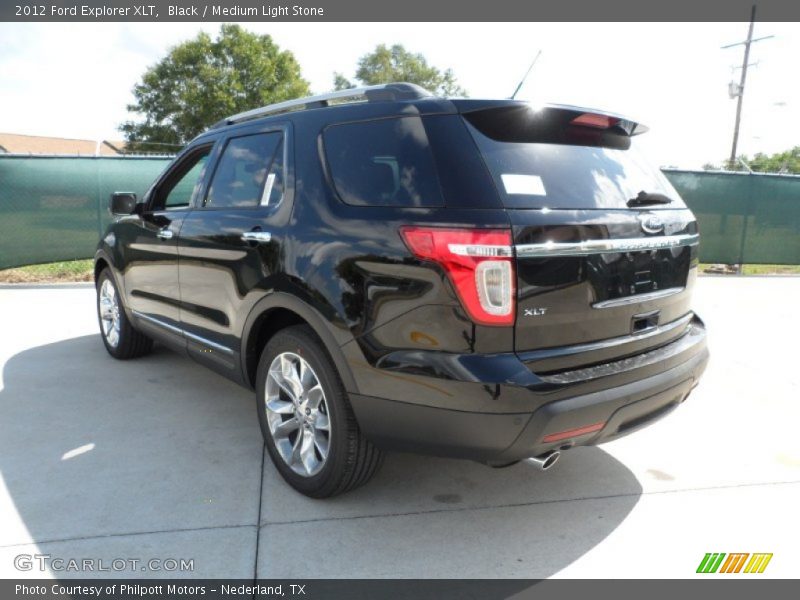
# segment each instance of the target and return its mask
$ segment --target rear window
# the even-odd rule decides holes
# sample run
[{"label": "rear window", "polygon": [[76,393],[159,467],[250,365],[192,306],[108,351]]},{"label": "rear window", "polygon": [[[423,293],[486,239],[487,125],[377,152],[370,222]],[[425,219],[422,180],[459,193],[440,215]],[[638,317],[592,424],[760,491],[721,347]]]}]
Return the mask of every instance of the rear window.
[{"label": "rear window", "polygon": [[325,152],[331,175],[337,192],[345,203],[360,206],[420,207],[444,205],[427,135],[421,118],[412,116],[339,124],[328,127],[323,134]]},{"label": "rear window", "polygon": [[[627,137],[622,144],[617,140],[610,140],[612,147],[604,147],[602,138],[591,139],[592,145],[580,145],[576,140],[556,135],[549,131],[547,143],[540,141],[534,133],[525,141],[520,140],[525,128],[498,128],[482,131],[467,117],[468,127],[491,173],[506,208],[552,208],[559,209],[628,208],[627,201],[642,192],[664,194],[673,200],[670,204],[651,206],[647,209],[670,208],[681,208],[685,206],[677,193],[660,170],[650,164]],[[503,129],[510,133],[504,137]],[[551,143],[554,139],[561,143]],[[477,122],[482,125],[485,120]]]}]

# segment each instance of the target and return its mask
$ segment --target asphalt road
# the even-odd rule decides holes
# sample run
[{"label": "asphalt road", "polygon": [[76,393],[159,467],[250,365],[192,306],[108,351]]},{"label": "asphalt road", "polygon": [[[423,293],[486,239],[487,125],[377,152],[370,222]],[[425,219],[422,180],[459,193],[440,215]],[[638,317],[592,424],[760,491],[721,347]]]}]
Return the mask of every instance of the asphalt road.
[{"label": "asphalt road", "polygon": [[[692,577],[705,552],[770,552],[775,555],[762,577],[795,577],[800,563],[797,508],[800,504],[800,369],[798,361],[800,278],[700,278],[694,304],[709,327],[712,358],[704,380],[681,408],[648,429],[604,446],[571,450],[546,474],[524,463],[500,471],[469,462],[390,454],[378,476],[364,488],[328,501],[303,498],[284,484],[263,452],[252,394],[162,347],[146,358],[122,363],[108,357],[98,337],[92,288],[0,288],[0,577],[80,576],[309,577],[522,577]],[[123,558],[124,570],[93,573],[70,571],[69,559],[92,559],[96,568]],[[62,560],[43,573],[35,558],[29,571],[15,569],[15,557],[39,554]],[[193,560],[192,572],[156,570],[142,570],[149,560]]]}]

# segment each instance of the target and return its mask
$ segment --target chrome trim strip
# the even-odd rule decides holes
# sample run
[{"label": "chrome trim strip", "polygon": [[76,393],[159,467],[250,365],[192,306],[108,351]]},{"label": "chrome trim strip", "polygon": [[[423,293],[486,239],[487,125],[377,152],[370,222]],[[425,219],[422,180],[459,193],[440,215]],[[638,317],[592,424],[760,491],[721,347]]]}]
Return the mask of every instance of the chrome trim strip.
[{"label": "chrome trim strip", "polygon": [[551,242],[520,245],[516,246],[516,253],[519,258],[566,256],[585,256],[597,254],[660,250],[695,245],[699,243],[699,234],[681,234],[679,235],[647,237],[637,238],[603,239],[586,240],[579,242]]},{"label": "chrome trim strip", "polygon": [[131,311],[137,317],[161,327],[179,335],[229,355],[233,355],[234,351],[227,347],[216,343],[200,336],[193,334],[173,325],[169,324],[149,315],[147,315],[136,310]]},{"label": "chrome trim strip", "polygon": [[694,313],[690,312],[688,314],[667,324],[648,330],[643,333],[635,335],[627,335],[589,343],[563,347],[555,349],[548,349],[518,352],[519,359],[526,363],[546,359],[558,358],[597,350],[601,350],[618,346],[663,334],[687,325],[694,317]]},{"label": "chrome trim strip", "polygon": [[513,257],[513,250],[511,246],[501,245],[465,244],[448,244],[448,248],[451,253],[462,256],[489,258],[500,257]]},{"label": "chrome trim strip", "polygon": [[184,336],[189,339],[193,341],[197,342],[201,344],[215,349],[225,354],[231,355],[235,354],[233,350],[225,346],[218,344],[207,339],[192,333],[188,332],[184,330]]},{"label": "chrome trim strip", "polygon": [[686,288],[682,287],[673,287],[651,292],[642,293],[624,297],[597,302],[592,304],[592,308],[599,309],[622,306],[664,298],[683,292]]},{"label": "chrome trim strip", "polygon": [[181,328],[175,326],[165,322],[161,321],[161,320],[136,310],[131,310],[132,314],[138,318],[144,319],[144,320],[160,326],[170,331],[179,335],[183,336],[184,332]]}]

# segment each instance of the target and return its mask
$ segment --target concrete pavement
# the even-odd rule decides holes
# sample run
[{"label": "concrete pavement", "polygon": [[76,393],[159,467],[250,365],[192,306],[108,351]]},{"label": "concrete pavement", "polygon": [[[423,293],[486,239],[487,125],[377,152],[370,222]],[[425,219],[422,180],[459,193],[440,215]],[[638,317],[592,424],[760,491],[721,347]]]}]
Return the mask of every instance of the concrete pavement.
[{"label": "concrete pavement", "polygon": [[[712,359],[704,380],[684,406],[650,428],[599,448],[580,448],[564,454],[556,467],[544,474],[523,463],[498,471],[471,462],[390,454],[378,476],[366,487],[332,500],[316,501],[300,496],[285,485],[263,452],[252,393],[161,347],[143,359],[120,363],[107,356],[98,336],[92,288],[0,289],[0,577],[42,576],[38,568],[20,572],[14,566],[15,556],[41,554],[67,559],[193,560],[192,572],[132,569],[97,573],[102,576],[287,577],[691,577],[705,552],[774,552],[765,576],[795,576],[800,550],[795,531],[800,494],[800,442],[795,430],[800,416],[800,370],[796,365],[800,321],[794,312],[800,298],[800,278],[701,278],[698,283],[695,306],[710,328]],[[92,574],[52,570],[45,575],[63,577]]]}]

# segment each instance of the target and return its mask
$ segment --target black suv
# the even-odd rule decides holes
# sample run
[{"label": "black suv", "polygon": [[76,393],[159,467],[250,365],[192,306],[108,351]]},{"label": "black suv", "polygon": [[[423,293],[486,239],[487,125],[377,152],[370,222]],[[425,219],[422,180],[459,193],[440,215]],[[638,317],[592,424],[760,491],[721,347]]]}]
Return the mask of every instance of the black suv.
[{"label": "black suv", "polygon": [[102,340],[113,357],[125,359],[145,354],[156,339],[256,392],[257,414],[272,461],[289,484],[306,495],[324,498],[362,485],[378,470],[385,449],[474,459],[498,467],[528,458],[546,470],[567,447],[600,443],[643,427],[686,400],[708,361],[704,323],[689,308],[697,269],[698,230],[694,217],[658,169],[645,162],[630,143],[645,127],[614,114],[566,106],[536,106],[513,100],[441,99],[411,84],[389,84],[291,101],[235,115],[211,128],[187,145],[139,202],[133,194],[113,194],[110,209],[116,217],[99,244],[95,269]]}]

